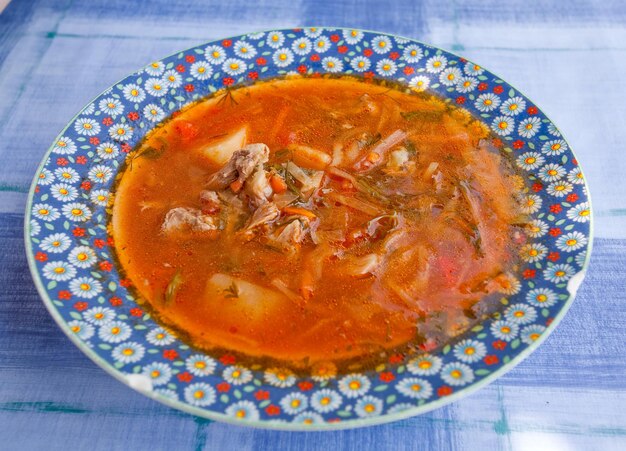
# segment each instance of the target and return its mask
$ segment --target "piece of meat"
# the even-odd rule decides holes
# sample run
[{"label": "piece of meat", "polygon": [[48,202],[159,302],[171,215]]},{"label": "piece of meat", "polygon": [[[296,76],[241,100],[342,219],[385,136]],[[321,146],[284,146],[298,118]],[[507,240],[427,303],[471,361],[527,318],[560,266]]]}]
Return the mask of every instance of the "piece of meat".
[{"label": "piece of meat", "polygon": [[212,216],[204,214],[199,210],[193,208],[181,207],[176,207],[167,212],[163,223],[161,229],[164,233],[169,233],[173,231],[192,230],[190,231],[205,232],[212,231],[218,229],[217,219]]},{"label": "piece of meat", "polygon": [[296,219],[285,226],[281,232],[275,237],[275,241],[283,246],[287,246],[300,243],[304,239],[305,235],[304,219]]},{"label": "piece of meat", "polygon": [[211,175],[207,183],[206,188],[210,190],[222,190],[228,187],[232,183],[238,180],[242,185],[253,172],[258,165],[267,162],[269,158],[269,148],[264,144],[260,143],[245,145],[241,150],[235,151],[228,162],[218,171]]},{"label": "piece of meat", "polygon": [[200,200],[202,208],[202,212],[206,214],[212,215],[218,213],[221,208],[220,202],[217,192],[205,190],[200,193]]},{"label": "piece of meat", "polygon": [[264,224],[268,224],[277,219],[280,215],[280,211],[278,207],[272,202],[267,202],[256,209],[245,227],[245,231],[250,231]]},{"label": "piece of meat", "polygon": [[257,208],[266,203],[273,193],[273,191],[269,182],[266,171],[263,169],[263,165],[259,163],[253,173],[246,182],[245,187],[245,192],[248,196],[251,208]]}]

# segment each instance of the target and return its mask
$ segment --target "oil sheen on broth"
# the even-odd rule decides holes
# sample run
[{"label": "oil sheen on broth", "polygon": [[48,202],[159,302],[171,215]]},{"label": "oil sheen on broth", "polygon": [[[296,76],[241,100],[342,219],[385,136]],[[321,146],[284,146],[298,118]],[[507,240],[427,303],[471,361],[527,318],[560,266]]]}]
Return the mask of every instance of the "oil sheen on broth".
[{"label": "oil sheen on broth", "polygon": [[300,78],[269,81],[235,89],[188,107],[158,127],[128,156],[126,170],[120,175],[110,224],[121,269],[157,319],[194,346],[210,352],[225,349],[253,360],[273,359],[297,368],[320,361],[371,361],[394,352],[417,352],[442,345],[463,331],[506,292],[513,290],[511,274],[517,264],[515,242],[525,239],[518,225],[524,222],[515,193],[521,187],[519,178],[490,142],[488,129],[465,112],[434,97],[351,78]]}]

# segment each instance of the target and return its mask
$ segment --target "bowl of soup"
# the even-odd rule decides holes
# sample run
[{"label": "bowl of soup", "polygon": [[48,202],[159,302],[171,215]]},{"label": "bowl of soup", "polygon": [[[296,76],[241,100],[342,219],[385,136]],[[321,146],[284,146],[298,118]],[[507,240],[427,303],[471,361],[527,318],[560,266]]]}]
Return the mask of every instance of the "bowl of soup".
[{"label": "bowl of soup", "polygon": [[422,413],[467,394],[504,373],[540,344],[565,314],[584,275],[590,247],[591,209],[582,171],[562,134],[530,100],[481,66],[434,47],[405,38],[359,30],[310,28],[255,33],[208,43],[154,62],[106,90],[78,114],[56,139],[37,172],[29,198],[26,233],[31,271],[44,302],[63,330],[93,360],[127,385],[165,404],[206,418],[279,429],[333,429],[375,424]]}]

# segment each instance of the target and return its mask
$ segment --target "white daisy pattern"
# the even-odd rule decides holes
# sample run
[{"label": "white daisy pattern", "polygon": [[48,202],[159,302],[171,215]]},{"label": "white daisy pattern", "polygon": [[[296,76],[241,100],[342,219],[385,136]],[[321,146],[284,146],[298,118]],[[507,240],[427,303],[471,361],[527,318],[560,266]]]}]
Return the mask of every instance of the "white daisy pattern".
[{"label": "white daisy pattern", "polygon": [[152,63],[145,67],[145,72],[150,75],[153,76],[157,76],[161,75],[164,71],[165,69],[165,65],[160,61],[156,61]]},{"label": "white daisy pattern", "polygon": [[501,101],[499,97],[492,93],[486,93],[478,96],[475,102],[475,107],[481,112],[489,112],[495,110],[500,105]]},{"label": "white daisy pattern", "polygon": [[522,138],[531,138],[539,132],[541,128],[541,119],[537,117],[530,117],[521,121],[518,126],[518,132]]},{"label": "white daisy pattern", "polygon": [[296,382],[296,376],[292,371],[287,368],[271,368],[266,370],[264,374],[264,380],[269,384],[273,386],[283,388],[293,386]]},{"label": "white daisy pattern", "polygon": [[310,53],[313,45],[310,39],[304,37],[298,39],[294,41],[291,47],[292,51],[297,55],[306,55]]},{"label": "white daisy pattern", "polygon": [[164,84],[168,88],[176,88],[182,85],[183,81],[182,75],[175,70],[167,70],[163,75],[162,79]]},{"label": "white daisy pattern", "polygon": [[537,313],[536,309],[526,304],[519,303],[510,306],[505,310],[504,315],[505,319],[513,323],[520,325],[528,324],[534,322],[537,318]]},{"label": "white daisy pattern", "polygon": [[482,342],[475,340],[469,339],[465,339],[458,343],[454,347],[454,356],[459,360],[466,363],[471,363],[480,361],[487,353],[486,347]]},{"label": "white daisy pattern", "polygon": [[59,181],[63,181],[69,183],[74,183],[80,180],[80,176],[76,170],[72,168],[59,168],[54,171],[55,176]]},{"label": "white daisy pattern", "polygon": [[92,167],[89,171],[87,175],[90,180],[95,183],[103,184],[108,182],[113,176],[113,171],[111,167],[107,165],[101,164],[103,165],[96,165]]},{"label": "white daisy pattern", "polygon": [[67,323],[67,324],[70,329],[76,336],[82,340],[88,340],[95,335],[95,328],[90,324],[84,321],[78,320],[74,320]]},{"label": "white daisy pattern", "polygon": [[226,415],[233,418],[240,420],[251,421],[256,421],[259,419],[260,415],[259,411],[255,405],[255,404],[247,400],[243,400],[230,405],[225,411]]},{"label": "white daisy pattern", "polygon": [[65,183],[57,183],[52,185],[50,189],[51,195],[56,199],[62,202],[65,202],[75,200],[78,196],[78,190],[73,186],[69,184]]},{"label": "white daisy pattern", "polygon": [[215,45],[210,45],[205,49],[204,54],[208,62],[214,65],[221,65],[226,58],[226,51],[221,46]]},{"label": "white daisy pattern", "polygon": [[439,76],[440,83],[446,86],[453,86],[457,84],[462,77],[462,73],[460,69],[456,67],[450,67],[443,70]]},{"label": "white daisy pattern", "polygon": [[157,105],[152,103],[145,106],[143,110],[143,114],[146,119],[151,122],[155,123],[160,121],[165,118],[166,115],[163,109]]},{"label": "white daisy pattern", "polygon": [[529,194],[522,199],[522,203],[521,208],[522,212],[527,214],[531,214],[535,213],[540,210],[543,204],[543,201],[541,197],[535,194]]},{"label": "white daisy pattern", "polygon": [[370,395],[366,395],[358,399],[355,404],[354,410],[358,417],[363,418],[378,416],[382,413],[383,405],[383,401],[379,398]]},{"label": "white daisy pattern", "polygon": [[257,53],[256,49],[251,43],[244,41],[239,41],[234,44],[233,50],[236,56],[240,58],[246,59],[250,59],[255,57]]},{"label": "white daisy pattern", "polygon": [[568,194],[573,191],[573,185],[566,181],[561,180],[550,184],[546,189],[547,193],[555,197],[564,197]]},{"label": "white daisy pattern", "polygon": [[566,171],[561,165],[554,163],[550,163],[541,167],[537,174],[540,179],[545,182],[552,182],[556,181],[560,179],[565,175]]},{"label": "white daisy pattern", "polygon": [[164,363],[160,362],[155,362],[150,364],[149,364],[144,367],[142,373],[149,378],[153,386],[163,385],[170,381],[172,377],[172,368],[168,365]]},{"label": "white daisy pattern", "polygon": [[65,233],[55,233],[45,237],[40,243],[40,248],[46,252],[55,253],[61,253],[65,251],[70,247],[71,241],[70,237]]},{"label": "white daisy pattern", "polygon": [[323,389],[315,392],[311,395],[310,402],[311,407],[315,410],[321,413],[326,413],[331,412],[337,410],[341,406],[343,399],[341,395],[337,391],[330,389]]},{"label": "white daisy pattern", "polygon": [[515,123],[513,118],[509,116],[499,116],[493,119],[491,127],[493,131],[497,134],[501,136],[506,136],[510,135],[513,130],[515,126]]},{"label": "white daisy pattern", "polygon": [[588,244],[588,239],[585,235],[577,231],[562,234],[556,241],[556,245],[561,251],[568,252],[572,252],[580,249],[584,247]]},{"label": "white daisy pattern", "polygon": [[389,53],[392,48],[392,43],[389,37],[385,36],[378,36],[371,40],[371,47],[373,51],[379,54],[384,54]]},{"label": "white daisy pattern", "polygon": [[590,207],[588,202],[583,202],[567,210],[567,217],[571,220],[580,223],[585,223],[590,221],[591,213]]},{"label": "white daisy pattern", "polygon": [[430,376],[438,373],[441,368],[443,363],[441,358],[437,356],[429,355],[425,354],[418,357],[411,359],[407,364],[407,370],[411,373],[416,375],[425,376]]},{"label": "white daisy pattern", "polygon": [[103,99],[99,102],[98,106],[100,110],[106,115],[110,115],[114,117],[119,115],[124,112],[124,107],[121,101],[111,97]]},{"label": "white daisy pattern", "polygon": [[429,77],[424,75],[420,75],[420,76],[413,77],[409,82],[409,86],[415,91],[420,92],[424,91],[429,88],[430,83],[430,79]]},{"label": "white daisy pattern", "polygon": [[141,360],[145,354],[145,347],[139,343],[135,342],[127,342],[117,346],[113,349],[112,354],[113,359],[123,364],[135,363]]},{"label": "white daisy pattern", "polygon": [[249,370],[241,366],[230,366],[223,371],[222,376],[225,380],[233,385],[241,385],[245,384],[249,382],[253,379],[253,373]]},{"label": "white daisy pattern", "polygon": [[[584,177],[582,171],[580,167],[576,167],[569,172],[567,176],[567,179],[570,183],[579,185],[583,185],[584,183]],[[562,171],[565,171],[564,167]]]},{"label": "white daisy pattern", "polygon": [[339,58],[333,57],[326,57],[322,59],[322,66],[327,72],[331,73],[335,73],[343,71],[343,62]]},{"label": "white daisy pattern", "polygon": [[293,423],[309,425],[314,424],[319,424],[324,422],[323,417],[317,413],[308,411],[299,414],[294,417]]},{"label": "white daisy pattern", "polygon": [[172,333],[165,329],[161,327],[157,327],[150,330],[146,336],[147,341],[151,344],[160,347],[169,345],[175,342],[176,338]]},{"label": "white daisy pattern", "polygon": [[308,400],[307,396],[301,393],[296,393],[289,394],[281,399],[279,403],[283,410],[290,415],[294,415],[300,413],[308,408]]},{"label": "white daisy pattern", "polygon": [[393,75],[397,70],[397,65],[393,60],[386,58],[387,59],[382,59],[378,62],[376,66],[376,70],[378,74],[384,77],[389,77]]},{"label": "white daisy pattern", "polygon": [[89,207],[85,204],[77,202],[73,202],[71,203],[65,204],[62,208],[63,215],[68,219],[74,222],[82,222],[87,221],[92,217],[92,212]]},{"label": "white daisy pattern", "polygon": [[43,276],[49,280],[60,281],[66,281],[71,279],[75,277],[76,273],[76,269],[71,265],[64,261],[53,261],[45,264],[42,270]]},{"label": "white daisy pattern", "polygon": [[560,283],[565,282],[571,278],[576,272],[574,268],[570,264],[564,263],[566,264],[557,264],[550,266],[546,269],[545,269],[543,274],[545,279],[552,282],[556,283]]},{"label": "white daisy pattern", "polygon": [[557,139],[559,140],[554,140],[548,141],[544,143],[541,150],[548,155],[560,155],[568,150],[568,146],[566,142],[561,139]]},{"label": "white daisy pattern", "polygon": [[110,142],[103,142],[96,147],[96,152],[98,156],[102,159],[107,160],[116,158],[119,154],[119,147],[117,144]]},{"label": "white daisy pattern", "polygon": [[214,373],[217,366],[217,362],[213,358],[200,354],[195,354],[186,359],[185,365],[188,371],[192,374],[196,376],[206,376],[210,375]]},{"label": "white daisy pattern", "polygon": [[445,69],[449,60],[445,56],[441,55],[437,55],[432,57],[427,60],[425,68],[427,72],[434,73],[438,73]]},{"label": "white daisy pattern", "polygon": [[70,155],[74,154],[77,150],[77,146],[73,140],[67,137],[60,137],[55,143],[52,149],[53,152],[62,155]]},{"label": "white daisy pattern", "polygon": [[100,339],[108,343],[119,343],[124,341],[130,337],[132,330],[130,326],[126,322],[122,321],[112,321],[104,325],[99,328],[98,335]]},{"label": "white daisy pattern", "polygon": [[366,377],[360,374],[350,374],[340,379],[338,383],[338,388],[342,394],[349,398],[356,398],[368,392],[371,386],[371,381]]},{"label": "white daisy pattern", "polygon": [[74,127],[75,131],[80,135],[87,136],[92,136],[97,135],[100,131],[100,124],[93,119],[87,118],[80,118],[75,121]]},{"label": "white daisy pattern", "polygon": [[431,397],[433,393],[432,385],[425,379],[410,377],[404,379],[397,383],[396,388],[399,392],[410,398],[419,399],[427,399]]},{"label": "white daisy pattern", "polygon": [[108,323],[114,320],[116,316],[115,312],[111,308],[105,307],[93,307],[83,312],[83,317],[85,321],[92,324],[100,326]]},{"label": "white daisy pattern", "polygon": [[54,181],[54,174],[49,170],[44,168],[40,172],[38,176],[37,184],[41,186],[46,186],[50,184]]},{"label": "white daisy pattern", "polygon": [[519,327],[516,323],[506,320],[499,320],[492,323],[490,327],[491,332],[497,339],[505,341],[511,341],[516,338],[519,331]]},{"label": "white daisy pattern", "polygon": [[266,40],[267,44],[272,48],[277,49],[281,47],[285,41],[285,37],[283,33],[279,31],[274,31],[276,32],[272,32],[268,33]]},{"label": "white daisy pattern", "polygon": [[540,288],[538,289],[534,289],[528,292],[526,296],[526,299],[529,304],[533,306],[543,308],[547,308],[551,307],[556,304],[558,300],[558,296],[553,290],[546,288]]},{"label": "white daisy pattern", "polygon": [[355,30],[353,29],[351,30],[344,30],[343,33],[343,37],[345,41],[348,45],[354,45],[358,43],[363,39],[364,35],[364,33],[359,30]]},{"label": "white daisy pattern", "polygon": [[243,60],[236,58],[227,58],[222,65],[222,70],[227,74],[231,76],[236,76],[242,74],[246,69],[246,64]]},{"label": "white daisy pattern", "polygon": [[535,325],[530,325],[523,328],[520,337],[522,341],[527,344],[531,344],[537,340],[544,333],[546,328],[542,325],[534,324]]},{"label": "white daisy pattern", "polygon": [[523,98],[518,96],[519,97],[514,97],[506,100],[502,104],[500,108],[500,112],[505,115],[513,116],[517,116],[521,113],[523,113],[526,107],[526,103]]},{"label": "white daisy pattern", "polygon": [[540,261],[545,258],[548,253],[548,247],[540,243],[530,243],[523,245],[519,252],[522,259],[527,262],[532,263]]},{"label": "white daisy pattern", "polygon": [[353,58],[350,63],[350,66],[357,72],[363,72],[367,71],[370,67],[371,66],[371,62],[368,58],[360,56]]},{"label": "white daisy pattern", "polygon": [[444,366],[441,371],[441,378],[447,383],[452,386],[462,386],[471,383],[475,378],[474,373],[470,366],[462,363],[452,362],[445,365]]},{"label": "white daisy pattern", "polygon": [[148,94],[153,97],[161,97],[167,94],[167,86],[162,78],[150,78],[145,81],[144,87]]},{"label": "white daisy pattern", "polygon": [[549,227],[547,223],[539,219],[534,219],[529,221],[525,229],[526,233],[533,238],[538,238],[544,236],[548,231]]},{"label": "white daisy pattern", "polygon": [[68,259],[71,263],[77,267],[82,268],[88,268],[94,265],[97,260],[96,254],[92,248],[88,246],[77,246],[68,254]]},{"label": "white daisy pattern", "polygon": [[528,171],[538,168],[545,163],[545,157],[541,154],[537,152],[526,152],[517,158],[516,162],[519,167]]},{"label": "white daisy pattern", "polygon": [[293,62],[294,58],[293,52],[286,48],[282,48],[275,51],[272,58],[277,67],[287,67]]},{"label": "white daisy pattern", "polygon": [[419,62],[423,56],[423,52],[420,46],[416,44],[410,44],[405,47],[403,51],[403,56],[406,62],[411,64]]},{"label": "white daisy pattern", "polygon": [[111,195],[109,190],[103,189],[95,190],[91,191],[89,195],[91,202],[98,206],[107,206]]},{"label": "white daisy pattern", "polygon": [[[203,382],[190,384],[184,391],[184,396],[186,401],[190,404],[195,406],[204,407],[211,405],[216,401],[216,393],[214,388],[210,385]],[[236,406],[232,405],[229,408]]]},{"label": "white daisy pattern", "polygon": [[102,284],[97,280],[92,277],[80,277],[70,281],[69,286],[70,292],[74,295],[81,298],[90,299],[95,297],[102,292]]},{"label": "white daisy pattern", "polygon": [[213,73],[213,69],[209,63],[204,61],[196,61],[190,68],[190,73],[195,79],[200,80],[206,80],[210,78]]},{"label": "white daisy pattern", "polygon": [[143,101],[146,96],[145,91],[138,85],[134,83],[129,84],[125,85],[122,90],[122,93],[125,99],[131,102],[135,103],[139,103]]},{"label": "white daisy pattern", "polygon": [[318,38],[313,42],[313,50],[318,53],[326,53],[331,47],[331,42],[329,38],[325,36],[322,36]]},{"label": "white daisy pattern", "polygon": [[133,127],[127,124],[123,123],[117,123],[119,124],[114,124],[110,127],[108,131],[109,133],[109,137],[114,140],[124,142],[129,140],[133,137],[134,131]]}]

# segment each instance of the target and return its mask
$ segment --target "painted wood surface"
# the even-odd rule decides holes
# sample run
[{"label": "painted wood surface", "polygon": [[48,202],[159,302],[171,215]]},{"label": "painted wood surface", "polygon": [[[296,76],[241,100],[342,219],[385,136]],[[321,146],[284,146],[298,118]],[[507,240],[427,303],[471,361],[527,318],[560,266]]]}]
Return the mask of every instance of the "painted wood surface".
[{"label": "painted wood surface", "polygon": [[[236,449],[240,450],[293,449],[373,449],[626,450],[626,199],[626,95],[626,5],[620,0],[442,2],[438,1],[302,0],[196,2],[173,0],[130,2],[122,0],[75,2],[70,0],[12,1],[0,15],[0,449]],[[209,40],[255,30],[301,25],[349,26],[394,33],[418,39],[464,55],[500,75],[536,102],[558,125],[574,149],[590,183],[596,220],[596,238],[589,272],[574,305],[555,333],[527,360],[498,381],[467,398],[425,415],[389,425],[332,433],[290,433],[248,429],[210,422],[161,406],[118,383],[81,354],[57,328],[40,301],[28,273],[23,247],[22,226],[26,193],[36,166],[54,137],[76,111],[112,83],[151,60]]]}]

